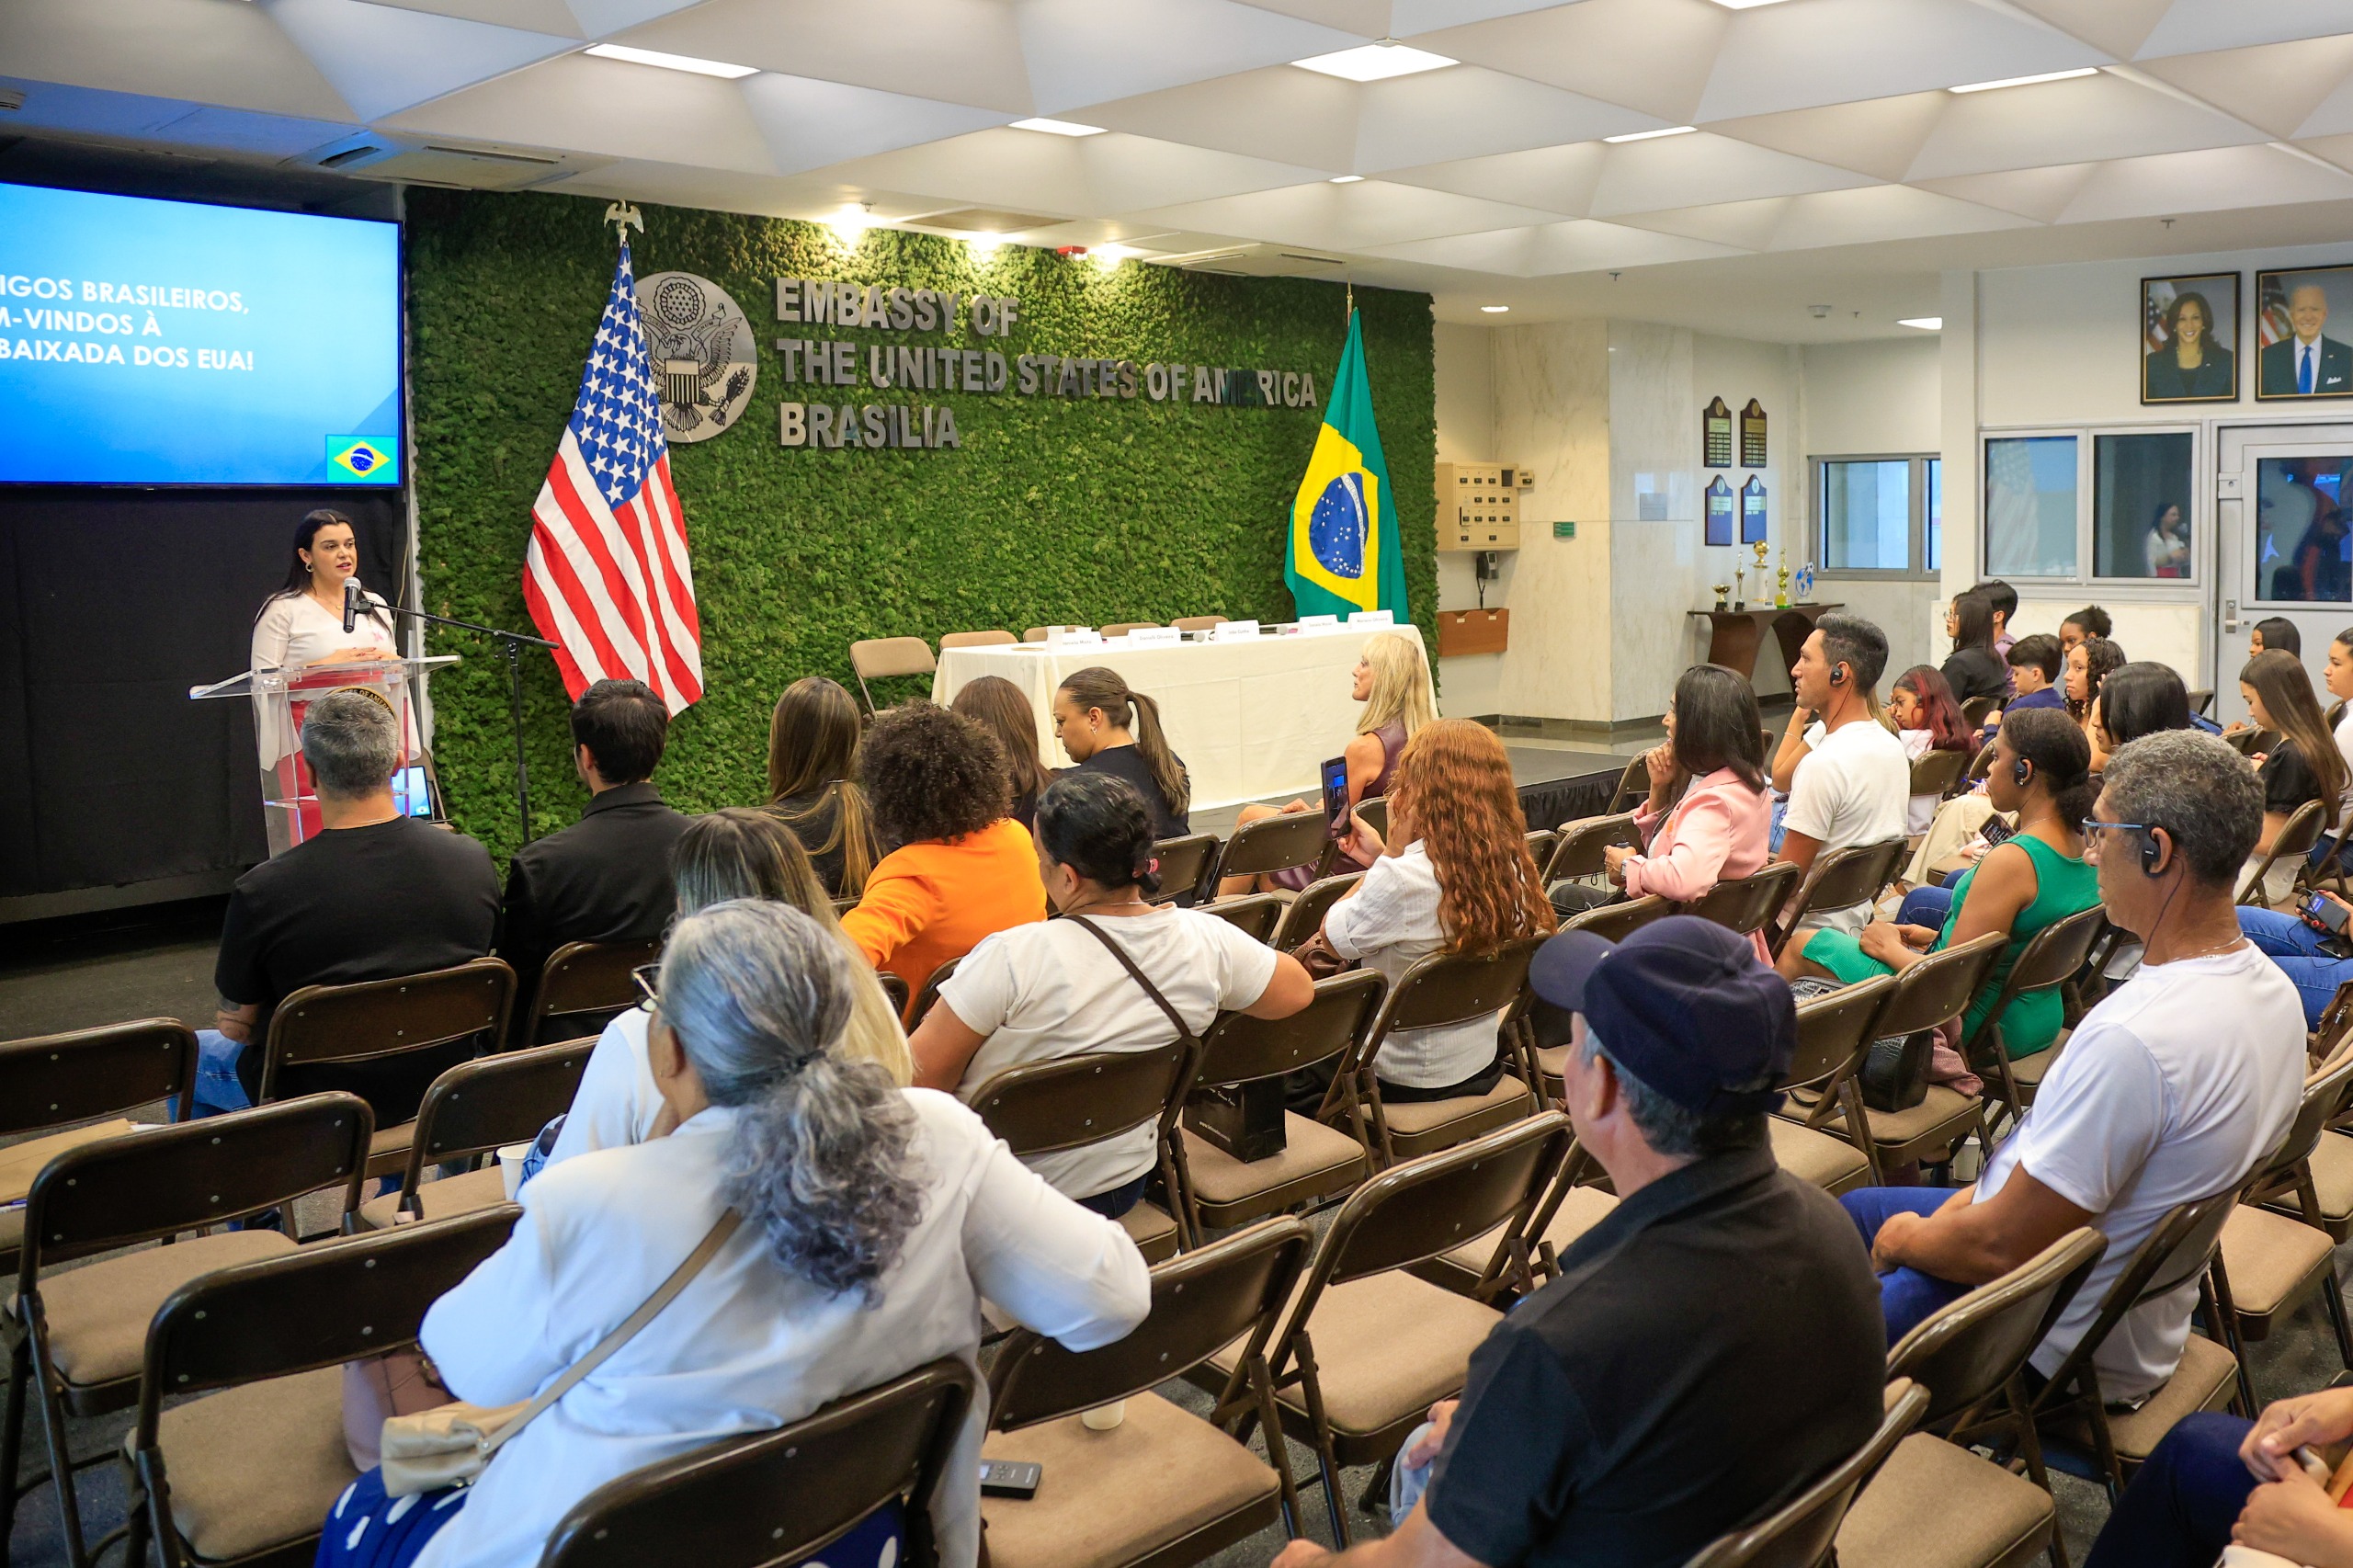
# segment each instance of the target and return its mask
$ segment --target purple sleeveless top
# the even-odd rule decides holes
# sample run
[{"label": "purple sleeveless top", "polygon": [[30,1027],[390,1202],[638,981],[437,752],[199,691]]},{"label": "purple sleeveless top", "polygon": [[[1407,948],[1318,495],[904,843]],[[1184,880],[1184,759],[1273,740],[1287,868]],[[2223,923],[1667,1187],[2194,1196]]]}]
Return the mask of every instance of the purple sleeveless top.
[{"label": "purple sleeveless top", "polygon": [[[1370,732],[1382,746],[1382,761],[1378,774],[1359,796],[1359,801],[1387,795],[1407,737],[1403,721],[1394,719]],[[1278,886],[1299,891],[1314,880],[1314,866],[1290,868],[1270,874],[1269,880]],[[1336,857],[1331,875],[1343,875],[1369,869],[1367,865],[1344,853]]]}]

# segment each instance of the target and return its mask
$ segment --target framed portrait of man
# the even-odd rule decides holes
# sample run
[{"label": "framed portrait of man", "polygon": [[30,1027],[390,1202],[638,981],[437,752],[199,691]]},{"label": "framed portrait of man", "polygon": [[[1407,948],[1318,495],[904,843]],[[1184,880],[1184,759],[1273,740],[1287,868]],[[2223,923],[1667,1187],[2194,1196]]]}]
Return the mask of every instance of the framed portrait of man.
[{"label": "framed portrait of man", "polygon": [[2234,401],[2238,397],[2237,335],[2240,274],[2229,273],[2147,278],[2141,279],[2143,349],[2141,403],[2151,404]]},{"label": "framed portrait of man", "polygon": [[2353,397],[2353,265],[2256,272],[2255,317],[2257,365],[2256,397],[2265,401]]}]

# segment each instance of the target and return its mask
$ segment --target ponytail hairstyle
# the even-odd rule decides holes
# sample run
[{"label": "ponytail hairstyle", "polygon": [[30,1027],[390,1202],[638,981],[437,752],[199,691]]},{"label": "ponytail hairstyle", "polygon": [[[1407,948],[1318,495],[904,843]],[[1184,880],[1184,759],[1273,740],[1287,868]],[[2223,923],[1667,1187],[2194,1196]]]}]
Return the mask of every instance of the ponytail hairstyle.
[{"label": "ponytail hairstyle", "polygon": [[1110,892],[1131,887],[1145,899],[1160,892],[1153,815],[1140,794],[1128,781],[1104,773],[1075,769],[1050,785],[1040,797],[1036,816],[1036,837],[1042,856],[1049,863],[1067,866],[1085,880]]},{"label": "ponytail hairstyle", "polygon": [[[772,712],[767,756],[767,799],[770,810],[795,831],[833,807],[832,831],[814,852],[824,855],[839,848],[843,860],[841,897],[859,896],[877,857],[872,815],[866,797],[853,777],[861,725],[857,707],[844,687],[825,677],[809,676],[790,685],[779,699]],[[787,807],[785,801],[814,794],[807,807]]]},{"label": "ponytail hairstyle", "polygon": [[2032,765],[2032,781],[2040,783],[2052,795],[2067,833],[2078,834],[2082,821],[2092,815],[2099,787],[2089,771],[2091,746],[2081,727],[2058,710],[2048,707],[2010,710],[2003,720],[1998,733],[2019,759]]},{"label": "ponytail hairstyle", "polygon": [[2062,623],[2063,630],[2066,624],[2075,624],[2086,637],[2109,638],[2112,632],[2112,618],[2098,605],[2090,605],[2064,618]]},{"label": "ponytail hairstyle", "polygon": [[712,1104],[738,1110],[725,1156],[723,1186],[729,1203],[761,1232],[778,1266],[830,1296],[857,1295],[870,1307],[921,1215],[925,1193],[914,1144],[917,1120],[907,1100],[879,1065],[851,1060],[835,1048],[852,1014],[851,960],[807,915],[777,903],[730,900],[682,919],[671,935],[662,965],[658,1013],[678,1040]]},{"label": "ponytail hairstyle", "polygon": [[1908,691],[1920,705],[1925,728],[1931,736],[1930,750],[1975,751],[1975,733],[1969,726],[1961,708],[1940,671],[1925,664],[1907,670],[1893,682],[1894,688]]},{"label": "ponytail hairstyle", "polygon": [[1113,727],[1130,730],[1172,817],[1187,816],[1190,803],[1189,778],[1182,763],[1170,749],[1163,730],[1155,699],[1131,690],[1118,672],[1104,666],[1092,666],[1072,673],[1059,685],[1080,710],[1100,710]]},{"label": "ponytail hairstyle", "polygon": [[1361,655],[1373,673],[1373,683],[1356,728],[1356,734],[1370,734],[1392,721],[1403,723],[1407,740],[1437,718],[1427,666],[1420,647],[1395,632],[1381,632],[1368,640]]},{"label": "ponytail hairstyle", "polygon": [[1518,937],[1552,932],[1558,922],[1527,845],[1526,826],[1506,751],[1495,733],[1473,722],[1437,720],[1414,737],[1402,753],[1390,796],[1392,829],[1407,832],[1423,844],[1439,883],[1439,921],[1450,952],[1482,956]]},{"label": "ponytail hairstyle", "polygon": [[2339,803],[2347,785],[2347,767],[2327,727],[2299,655],[2283,650],[2268,649],[2244,666],[2239,680],[2254,688],[2268,716],[2285,736],[2293,742],[2319,788],[2325,827],[2333,834],[2336,827]]}]

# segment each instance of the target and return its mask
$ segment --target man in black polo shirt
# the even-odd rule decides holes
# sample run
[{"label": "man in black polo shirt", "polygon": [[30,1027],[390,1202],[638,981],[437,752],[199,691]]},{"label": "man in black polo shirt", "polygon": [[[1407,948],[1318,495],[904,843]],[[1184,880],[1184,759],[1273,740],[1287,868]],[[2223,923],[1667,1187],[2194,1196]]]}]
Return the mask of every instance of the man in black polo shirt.
[{"label": "man in black polo shirt", "polygon": [[[1388,1537],[1349,1550],[1333,1568],[1514,1568],[1521,1563],[1670,1568],[1726,1531],[1765,1514],[1869,1440],[1881,1418],[1885,1347],[1875,1282],[1837,1203],[1775,1165],[1764,1123],[1796,1040],[1791,994],[1744,939],[1710,922],[1678,915],[1646,926],[1615,947],[1586,932],[1557,935],[1540,950],[1529,978],[1540,1001],[1574,1015],[1563,1098],[1581,1143],[1612,1178],[1620,1203],[1561,1256],[1561,1276],[1518,1304],[1473,1355],[1461,1401],[1442,1403],[1400,1457],[1404,1469],[1428,1464],[1427,1488]],[[1276,1568],[1310,1568],[1331,1554],[1308,1541],[1292,1541]]]},{"label": "man in black polo shirt", "polygon": [[518,1029],[529,1013],[546,957],[566,943],[645,940],[662,936],[675,908],[669,857],[688,819],[665,805],[650,778],[665,747],[668,716],[664,703],[647,686],[635,680],[601,680],[589,687],[574,706],[571,720],[576,769],[592,794],[577,824],[527,845],[512,858],[497,950],[518,976],[515,1017]]}]

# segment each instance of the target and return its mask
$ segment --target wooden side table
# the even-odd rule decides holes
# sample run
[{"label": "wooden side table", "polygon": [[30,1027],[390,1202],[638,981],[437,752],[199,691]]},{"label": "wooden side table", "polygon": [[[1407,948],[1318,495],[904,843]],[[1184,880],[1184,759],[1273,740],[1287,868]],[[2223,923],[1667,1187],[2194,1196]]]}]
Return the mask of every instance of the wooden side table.
[{"label": "wooden side table", "polygon": [[1709,620],[1711,629],[1707,661],[1753,679],[1757,652],[1765,629],[1770,625],[1779,642],[1785,668],[1793,663],[1819,617],[1844,608],[1840,603],[1808,603],[1780,608],[1768,606],[1738,610],[1692,610],[1689,615]]}]

